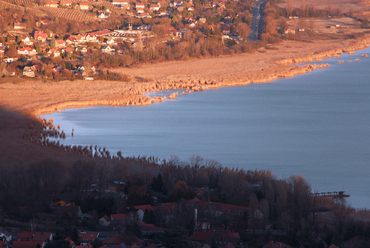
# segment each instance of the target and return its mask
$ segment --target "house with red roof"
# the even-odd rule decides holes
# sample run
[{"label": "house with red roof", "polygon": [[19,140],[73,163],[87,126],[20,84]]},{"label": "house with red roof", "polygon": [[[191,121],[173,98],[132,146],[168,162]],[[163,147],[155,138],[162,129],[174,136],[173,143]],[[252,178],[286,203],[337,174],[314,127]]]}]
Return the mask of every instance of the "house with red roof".
[{"label": "house with red roof", "polygon": [[124,244],[124,243],[126,240],[125,236],[121,235],[113,235],[111,236],[102,242],[105,245],[109,247],[111,247],[115,245],[117,245]]},{"label": "house with red roof", "polygon": [[39,31],[35,31],[34,38],[35,40],[45,42],[47,38],[47,34],[45,33],[39,33]]},{"label": "house with red roof", "polygon": [[194,242],[205,243],[209,238],[214,236],[215,233],[211,232],[196,232],[188,238],[190,242]]},{"label": "house with red roof", "polygon": [[30,47],[25,47],[21,48],[18,48],[17,53],[20,55],[36,55],[37,53],[35,49]]},{"label": "house with red roof", "polygon": [[62,39],[58,39],[57,41],[56,39],[56,44],[58,48],[65,48],[66,46],[66,42],[63,40]]},{"label": "house with red roof", "polygon": [[74,241],[69,237],[68,236],[65,240],[69,242],[69,246],[70,248],[74,248],[76,245]]},{"label": "house with red roof", "polygon": [[139,14],[143,13],[145,12],[144,8],[145,10],[145,4],[143,3],[138,3],[138,1],[135,5],[136,12]]},{"label": "house with red roof", "polygon": [[75,50],[69,47],[68,47],[64,49],[62,49],[62,51],[65,55],[66,54],[70,52],[73,53],[74,51]]},{"label": "house with red roof", "polygon": [[33,45],[33,43],[28,36],[24,35],[22,35],[22,42],[26,45]]},{"label": "house with red roof", "polygon": [[87,3],[79,3],[79,6],[81,10],[89,10],[89,4]]},{"label": "house with red roof", "polygon": [[76,218],[82,218],[82,212],[80,206],[62,206],[54,209],[54,214],[57,215],[62,216],[66,215],[72,218],[78,219]]},{"label": "house with red roof", "polygon": [[69,37],[74,37],[77,43],[78,42],[83,42],[85,39],[85,37],[80,34],[76,35],[72,35]]},{"label": "house with red roof", "polygon": [[276,242],[270,241],[268,245],[267,245],[262,248],[290,248],[292,247],[288,245],[281,242]]},{"label": "house with red roof", "polygon": [[32,240],[33,236],[33,233],[32,232],[24,231],[22,233],[18,235],[17,240],[20,241],[28,241]]},{"label": "house with red roof", "polygon": [[145,3],[142,3],[138,2],[135,4],[135,8],[137,9],[140,8],[144,9],[145,7]]},{"label": "house with red roof", "polygon": [[[39,31],[35,31],[34,34],[34,38],[35,40],[45,42],[48,37],[47,33],[43,32],[45,31],[43,30]],[[50,37],[54,36],[53,35],[53,33],[51,30],[50,32]]]},{"label": "house with red roof", "polygon": [[223,247],[231,243],[234,247],[237,246],[240,241],[240,238],[239,233],[234,233],[230,231],[224,232],[217,232],[213,231],[211,232],[196,232],[188,238],[189,242],[193,245],[206,244],[211,245],[214,241],[219,247]]},{"label": "house with red roof", "polygon": [[157,234],[162,233],[167,229],[165,228],[158,227],[152,224],[147,224],[143,222],[141,222],[140,224],[139,222],[140,229],[141,227],[142,234],[147,235]]},{"label": "house with red roof", "polygon": [[99,233],[91,232],[80,232],[79,235],[79,240],[80,240],[82,245],[90,244],[91,243],[98,239],[99,235]]},{"label": "house with red roof", "polygon": [[89,33],[90,36],[94,36],[97,37],[107,35],[112,33],[116,33],[113,31],[111,31],[106,29],[104,30],[103,30],[92,32]]},{"label": "house with red roof", "polygon": [[124,220],[128,218],[128,215],[122,214],[112,214],[111,217],[111,221],[116,220]]},{"label": "house with red roof", "polygon": [[91,33],[87,34],[80,34],[86,42],[97,42],[98,40],[97,41],[97,36],[94,34]]},{"label": "house with red roof", "polygon": [[224,248],[235,248],[235,246],[231,243],[228,244],[223,247]]},{"label": "house with red roof", "polygon": [[15,22],[13,27],[14,27],[15,30],[24,29],[26,29],[26,24],[24,23]]},{"label": "house with red roof", "polygon": [[39,241],[14,241],[12,247],[13,248],[35,248],[39,247],[44,248],[45,246],[45,242]]},{"label": "house with red roof", "polygon": [[72,6],[72,1],[60,1],[60,6],[66,6],[67,7]]},{"label": "house with red roof", "polygon": [[150,5],[150,9],[153,11],[159,11],[161,6],[160,3],[151,3]]},{"label": "house with red roof", "polygon": [[46,53],[48,56],[53,57],[60,57],[60,52],[59,50],[54,48],[55,49],[49,49]]},{"label": "house with red roof", "polygon": [[35,232],[35,233],[32,240],[37,241],[49,242],[53,240],[53,234],[50,232]]},{"label": "house with red roof", "polygon": [[99,220],[99,224],[103,226],[109,226],[111,221],[111,218],[110,217],[105,215],[106,216],[101,217]]},{"label": "house with red roof", "polygon": [[112,4],[118,7],[127,8],[125,9],[130,9],[130,3],[129,1],[121,0],[112,0]]},{"label": "house with red roof", "polygon": [[59,8],[57,7],[59,6],[58,3],[54,2],[48,2],[44,5],[47,7]]},{"label": "house with red roof", "polygon": [[71,36],[67,38],[66,43],[68,44],[72,44],[77,43],[76,38]]},{"label": "house with red roof", "polygon": [[9,248],[9,244],[6,243],[0,240],[0,248]]},{"label": "house with red roof", "polygon": [[79,246],[75,246],[75,248],[93,248],[93,245],[89,244],[80,244]]},{"label": "house with red roof", "polygon": [[215,202],[196,202],[196,201],[192,203],[199,208],[208,211],[210,211],[217,214],[223,214],[231,216],[241,216],[246,212],[250,213],[251,209],[247,207],[240,206]]},{"label": "house with red roof", "polygon": [[163,203],[156,205],[158,206],[146,205],[142,205],[134,206],[135,210],[136,208],[137,210],[138,219],[141,221],[143,220],[144,214],[146,210],[149,211],[154,211],[156,207],[158,207],[162,208],[165,213],[168,214],[172,214],[172,213],[177,207],[177,203],[173,202],[169,202],[171,203]]},{"label": "house with red roof", "polygon": [[36,22],[36,26],[39,27],[43,25],[47,25],[47,21],[45,20],[40,20]]}]

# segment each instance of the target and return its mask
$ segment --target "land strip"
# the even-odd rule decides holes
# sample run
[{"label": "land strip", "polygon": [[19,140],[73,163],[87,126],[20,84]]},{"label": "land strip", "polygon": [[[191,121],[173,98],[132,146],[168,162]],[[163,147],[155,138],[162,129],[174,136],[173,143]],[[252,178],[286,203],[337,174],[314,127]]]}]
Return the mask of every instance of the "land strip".
[{"label": "land strip", "polygon": [[38,146],[26,139],[28,133],[35,130],[34,120],[35,116],[68,108],[83,107],[103,105],[117,106],[136,105],[147,105],[164,99],[151,99],[147,96],[143,96],[142,93],[156,90],[181,89],[192,91],[213,88],[269,82],[279,78],[291,77],[297,74],[302,74],[323,66],[308,65],[303,67],[294,65],[294,63],[314,61],[339,55],[344,52],[351,52],[365,48],[370,41],[369,35],[365,32],[356,39],[316,40],[312,42],[296,41],[284,41],[278,44],[265,46],[253,53],[233,56],[177,62],[152,64],[133,68],[125,68],[113,69],[113,71],[129,75],[133,79],[129,82],[107,81],[65,81],[57,82],[34,80],[27,80],[23,82],[5,83],[0,84],[0,137],[1,141],[0,146],[0,162],[6,164],[22,164],[26,162],[32,162],[30,158],[36,161],[46,157],[52,157],[62,160],[66,159],[65,152],[47,147]]},{"label": "land strip", "polygon": [[145,92],[160,90],[176,89],[193,90],[270,82],[278,78],[284,78],[308,72],[327,65],[317,66],[296,66],[295,63],[318,61],[335,56],[339,56],[344,52],[350,52],[365,48],[370,41],[370,36],[365,34],[357,39],[323,40],[317,40],[313,42],[295,41],[284,41],[278,44],[268,46],[259,49],[254,53],[205,59],[144,65],[133,68],[123,68],[111,69],[111,71],[125,74],[131,77],[131,82],[109,81],[87,81],[83,80],[55,82],[35,80],[25,80],[25,82],[0,84],[0,104],[8,110],[25,112],[34,115],[49,113],[68,108],[107,105],[115,106],[120,105],[147,105],[157,100],[141,95]]}]

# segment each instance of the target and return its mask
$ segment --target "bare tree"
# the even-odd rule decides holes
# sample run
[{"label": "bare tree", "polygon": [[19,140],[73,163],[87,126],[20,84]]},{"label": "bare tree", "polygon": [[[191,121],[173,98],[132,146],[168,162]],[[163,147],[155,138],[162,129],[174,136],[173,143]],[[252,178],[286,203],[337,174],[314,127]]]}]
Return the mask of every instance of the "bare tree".
[{"label": "bare tree", "polygon": [[287,10],[287,16],[292,16],[293,8],[293,0],[288,0],[287,3],[287,7],[286,12]]},{"label": "bare tree", "polygon": [[334,239],[338,242],[343,242],[342,238],[344,233],[345,225],[349,218],[350,214],[354,212],[354,209],[344,201],[345,202],[336,201],[332,212],[331,218],[334,229],[334,235],[335,235]]}]

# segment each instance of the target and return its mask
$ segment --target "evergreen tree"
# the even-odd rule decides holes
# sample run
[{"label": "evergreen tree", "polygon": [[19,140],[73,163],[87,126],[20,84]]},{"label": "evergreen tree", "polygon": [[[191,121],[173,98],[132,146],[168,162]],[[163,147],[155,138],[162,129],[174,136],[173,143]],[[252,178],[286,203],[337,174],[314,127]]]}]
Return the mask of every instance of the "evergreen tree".
[{"label": "evergreen tree", "polygon": [[51,48],[55,48],[57,45],[55,38],[52,38],[51,43],[50,41],[50,46]]},{"label": "evergreen tree", "polygon": [[158,176],[153,178],[153,182],[152,187],[155,192],[163,192],[163,179],[161,175],[161,173],[159,173]]},{"label": "evergreen tree", "polygon": [[18,44],[22,42],[22,37],[20,34],[18,37],[17,35],[17,40],[16,41]]},{"label": "evergreen tree", "polygon": [[178,227],[174,229],[169,229],[165,231],[163,241],[164,245],[169,248],[185,248],[189,247],[188,240],[188,232],[184,229],[180,227]]},{"label": "evergreen tree", "polygon": [[212,241],[211,248],[218,248],[218,247],[216,243],[215,239],[212,239]]}]

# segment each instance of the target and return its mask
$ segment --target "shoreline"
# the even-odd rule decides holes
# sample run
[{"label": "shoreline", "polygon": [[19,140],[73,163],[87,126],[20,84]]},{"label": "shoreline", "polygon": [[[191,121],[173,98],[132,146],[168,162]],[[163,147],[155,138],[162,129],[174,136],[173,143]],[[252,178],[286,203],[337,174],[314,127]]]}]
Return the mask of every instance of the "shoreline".
[{"label": "shoreline", "polygon": [[[344,53],[352,54],[357,51],[367,48],[370,41],[370,37],[368,34],[367,37],[355,41],[355,43],[343,47],[315,53],[307,56],[274,60],[270,66],[271,68],[261,69],[261,71],[250,71],[246,77],[241,77],[233,79],[227,79],[205,78],[197,80],[195,79],[164,79],[146,83],[140,82],[130,82],[125,84],[125,87],[120,94],[114,97],[109,96],[98,100],[79,100],[77,99],[62,101],[58,103],[50,103],[46,106],[28,111],[29,114],[36,117],[45,114],[49,114],[71,108],[80,108],[96,106],[145,106],[166,100],[166,98],[156,97],[151,98],[143,93],[159,91],[178,90],[183,90],[187,92],[201,91],[209,89],[216,89],[222,87],[242,86],[244,85],[266,83],[271,82],[277,79],[288,78],[307,73],[317,69],[325,68],[331,66],[328,64],[309,64],[301,66],[293,64],[312,62],[320,62],[324,59],[334,57],[338,57]],[[104,81],[93,81],[99,83],[107,83]],[[244,54],[241,56],[248,56],[248,54]],[[145,67],[152,67],[150,66],[143,66],[145,71]],[[165,63],[164,66],[168,65],[170,63]],[[181,65],[182,61],[177,63]]]},{"label": "shoreline", "polygon": [[147,105],[164,100],[160,98],[151,98],[143,93],[180,88],[185,90],[204,90],[210,88],[228,87],[270,82],[279,78],[287,78],[295,75],[304,74],[318,68],[318,66],[306,65],[302,67],[291,64],[283,64],[294,60],[302,62],[309,60],[338,56],[341,51],[351,52],[365,48],[370,40],[370,34],[359,39],[345,40],[321,40],[314,43],[308,43],[296,41],[286,41],[273,45],[277,49],[265,48],[253,53],[217,58],[148,65],[137,68],[125,69],[119,68],[115,70],[122,73],[130,73],[133,82],[103,81],[89,81],[85,80],[73,81],[50,82],[27,80],[20,82],[16,79],[12,82],[0,84],[0,147],[0,164],[4,164],[18,166],[36,163],[46,158],[53,158],[64,163],[69,164],[77,160],[88,160],[103,159],[83,156],[77,151],[71,150],[67,153],[56,146],[40,144],[38,138],[43,129],[38,116],[70,108],[78,108],[94,106],[128,106]]}]

